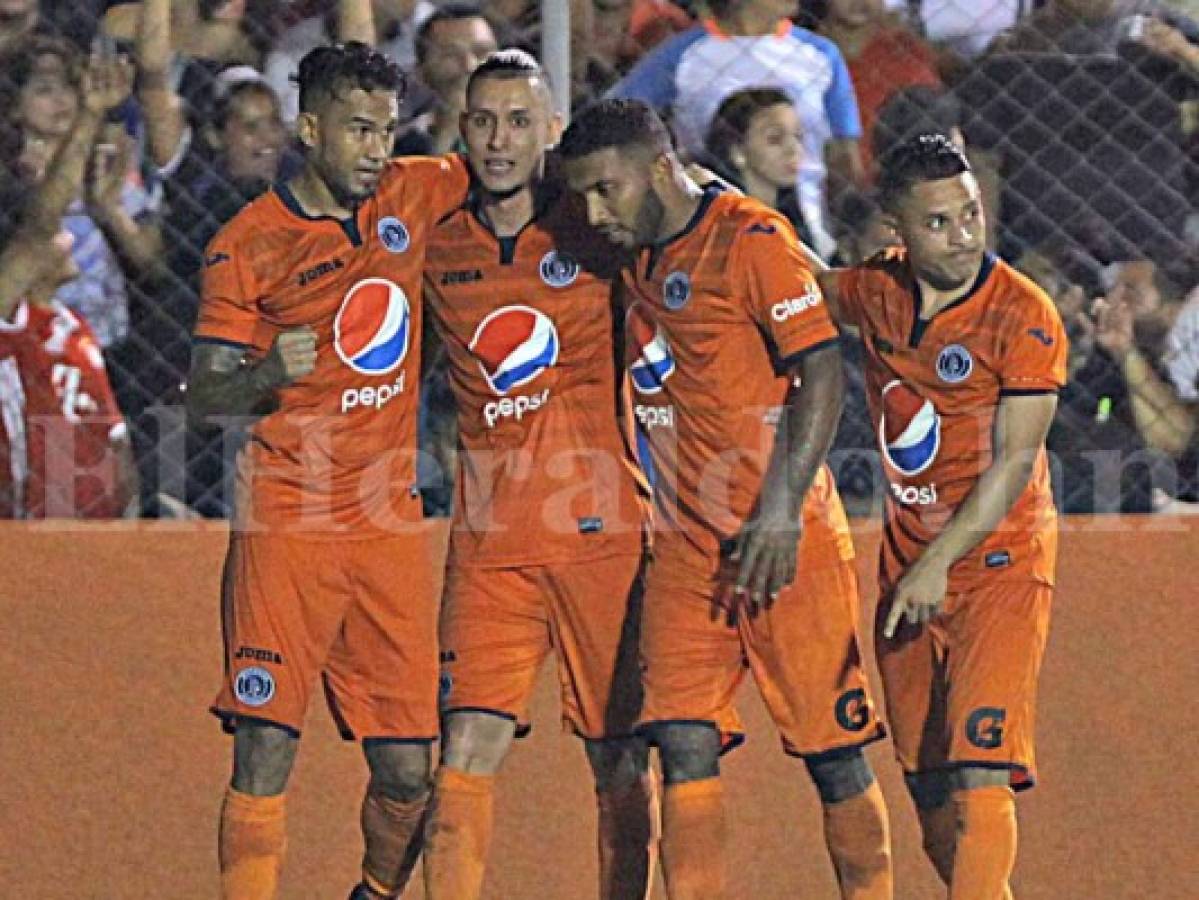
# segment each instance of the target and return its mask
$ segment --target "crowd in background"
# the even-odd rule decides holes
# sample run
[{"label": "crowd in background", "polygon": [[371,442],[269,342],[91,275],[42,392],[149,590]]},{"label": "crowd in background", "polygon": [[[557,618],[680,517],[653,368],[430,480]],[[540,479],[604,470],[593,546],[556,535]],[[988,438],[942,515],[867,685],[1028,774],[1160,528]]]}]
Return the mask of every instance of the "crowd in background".
[{"label": "crowd in background", "polygon": [[[1000,0],[718,0],[680,5],[661,0],[571,0],[571,105],[608,95],[644,98],[666,115],[682,151],[746,193],[784,212],[806,243],[831,262],[856,264],[896,240],[872,192],[876,162],[894,142],[927,130],[946,133],[968,153],[987,198],[992,249],[1037,282],[1057,303],[1071,338],[1070,377],[1049,442],[1059,506],[1067,512],[1189,511],[1199,489],[1199,6],[1186,0]],[[21,199],[37,192],[79,109],[81,74],[90,53],[127,53],[137,66],[131,96],[108,114],[61,222],[75,267],[70,277],[30,297],[0,329],[0,516],[227,515],[228,460],[238,445],[237,429],[200,431],[185,424],[180,404],[206,244],[250,200],[295,170],[296,65],[313,46],[350,38],[371,40],[409,73],[396,155],[454,152],[468,75],[489,52],[509,45],[540,51],[540,0],[486,0],[477,4],[413,0],[148,0],[137,2],[0,1],[0,275]],[[884,488],[852,343],[847,339],[849,394],[831,463],[850,509],[875,509]],[[105,388],[80,389],[80,366],[60,352],[66,333],[92,348]],[[444,393],[434,384],[426,396],[426,433],[436,435]],[[33,439],[47,419],[55,419],[59,462],[47,464],[47,441]],[[429,475],[430,509],[445,505],[445,477]],[[29,326],[30,308],[46,310],[46,328]]]}]

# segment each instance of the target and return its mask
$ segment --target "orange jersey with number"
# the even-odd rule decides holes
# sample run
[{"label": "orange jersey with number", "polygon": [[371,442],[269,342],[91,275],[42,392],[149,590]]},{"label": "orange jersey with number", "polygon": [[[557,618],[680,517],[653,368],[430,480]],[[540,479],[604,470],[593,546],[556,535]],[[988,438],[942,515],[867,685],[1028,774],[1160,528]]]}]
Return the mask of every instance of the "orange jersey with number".
[{"label": "orange jersey with number", "polygon": [[451,550],[455,564],[499,566],[542,565],[640,552],[644,528],[643,487],[627,436],[621,429],[611,281],[618,273],[609,248],[587,229],[572,197],[562,195],[542,198],[536,218],[513,238],[497,238],[481,220],[471,197],[437,224],[431,235],[426,266],[426,300],[447,353],[450,384],[457,404],[460,450]]},{"label": "orange jersey with number", "polygon": [[[880,571],[884,589],[894,584],[946,524],[992,462],[994,421],[998,404],[1005,395],[1054,393],[1066,380],[1067,340],[1054,303],[1032,282],[989,254],[972,288],[965,296],[927,321],[919,319],[920,293],[902,250],[888,250],[866,264],[838,273],[839,312],[845,323],[859,328],[865,346],[867,393],[889,489]],[[1056,544],[1056,521],[1045,450],[1041,447],[1030,482],[993,533],[952,567],[950,591],[966,590],[980,579],[999,577],[1025,578],[1052,583]]]},{"label": "orange jersey with number", "polygon": [[307,216],[284,185],[252,202],[218,233],[207,250],[196,339],[230,343],[261,356],[280,332],[310,325],[317,334],[317,359],[314,371],[277,390],[275,408],[249,427],[249,445],[240,456],[238,474],[238,526],[298,529],[354,537],[393,528],[421,517],[415,470],[421,323],[420,285],[429,228],[459,200],[468,183],[464,163],[455,157],[400,159],[390,162],[374,196],[359,206],[351,220]]},{"label": "orange jersey with number", "polygon": [[[775,422],[790,385],[784,373],[804,354],[838,341],[838,334],[789,224],[781,215],[751,199],[709,189],[689,226],[673,239],[644,250],[625,277],[627,357],[639,424],[647,433],[655,474],[659,514],[655,529],[655,559],[673,559],[714,576],[726,541],[735,537],[757,501],[775,438]],[[803,507],[805,543],[827,547],[829,561],[852,558],[852,546],[844,513],[827,468],[820,469]]]}]

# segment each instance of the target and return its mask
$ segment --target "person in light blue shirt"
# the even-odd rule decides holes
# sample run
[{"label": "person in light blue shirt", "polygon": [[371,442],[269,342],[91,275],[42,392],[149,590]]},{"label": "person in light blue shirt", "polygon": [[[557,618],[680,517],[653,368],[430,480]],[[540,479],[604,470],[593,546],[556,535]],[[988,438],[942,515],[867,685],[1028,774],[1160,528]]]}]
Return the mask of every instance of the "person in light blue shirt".
[{"label": "person in light blue shirt", "polygon": [[800,207],[811,230],[816,251],[827,257],[835,248],[827,213],[827,182],[831,174],[834,184],[861,184],[862,168],[858,150],[861,128],[856,99],[844,59],[833,42],[791,23],[786,17],[796,5],[785,0],[709,0],[712,17],[659,46],[611,89],[608,96],[640,99],[669,114],[680,148],[691,157],[700,153],[711,122],[724,99],[745,88],[774,87],[787,92],[800,115],[805,151],[797,185]]}]

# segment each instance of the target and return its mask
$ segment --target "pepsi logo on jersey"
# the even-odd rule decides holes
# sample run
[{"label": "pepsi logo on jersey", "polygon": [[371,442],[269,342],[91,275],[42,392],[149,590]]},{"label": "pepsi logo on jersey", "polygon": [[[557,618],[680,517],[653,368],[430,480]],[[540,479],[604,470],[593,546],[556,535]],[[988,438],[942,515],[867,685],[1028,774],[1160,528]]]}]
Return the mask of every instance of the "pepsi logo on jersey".
[{"label": "pepsi logo on jersey", "polygon": [[[369,376],[387,375],[399,367],[407,356],[411,334],[411,312],[408,298],[399,286],[385,279],[369,278],[357,283],[348,291],[334,320],[334,348],[342,362],[358,373]],[[341,409],[343,413],[355,408],[381,408],[404,391],[406,373],[400,372],[393,382],[381,385],[369,385],[346,389],[342,394]]]},{"label": "pepsi logo on jersey", "polygon": [[654,320],[644,304],[636,303],[630,308],[626,317],[626,331],[630,345],[630,375],[637,390],[642,393],[653,394],[661,391],[666,380],[674,374],[676,367],[674,356],[660,325]]},{"label": "pepsi logo on jersey", "polygon": [[487,316],[478,326],[469,347],[478,361],[480,370],[492,392],[504,399],[486,403],[483,412],[488,427],[495,427],[501,419],[512,418],[519,422],[526,414],[543,407],[551,395],[548,387],[532,395],[506,396],[514,389],[530,383],[557,364],[561,348],[557,329],[550,318],[538,310],[525,306],[515,305],[500,308]]},{"label": "pepsi logo on jersey", "polygon": [[[941,434],[941,418],[932,403],[903,382],[894,379],[883,388],[881,401],[882,409],[879,424],[879,438],[882,455],[887,466],[906,478],[914,477],[925,471],[935,462],[940,448]],[[911,505],[930,505],[937,502],[936,485],[905,485],[892,482],[892,493],[899,502]]]}]

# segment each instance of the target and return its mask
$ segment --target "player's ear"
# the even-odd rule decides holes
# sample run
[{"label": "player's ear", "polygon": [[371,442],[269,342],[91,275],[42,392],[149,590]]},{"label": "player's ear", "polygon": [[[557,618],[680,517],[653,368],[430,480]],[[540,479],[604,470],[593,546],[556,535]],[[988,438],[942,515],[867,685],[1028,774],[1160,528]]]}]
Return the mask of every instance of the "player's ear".
[{"label": "player's ear", "polygon": [[669,184],[675,182],[681,173],[681,166],[675,154],[663,152],[658,154],[651,164],[651,185],[659,192]]},{"label": "player's ear", "polygon": [[744,170],[748,161],[743,146],[739,144],[735,144],[730,147],[729,154],[729,160],[738,170]]},{"label": "player's ear", "polygon": [[553,148],[560,142],[564,129],[564,122],[562,114],[558,112],[553,112],[550,119],[549,128],[549,139],[547,145],[547,149]]},{"label": "player's ear", "polygon": [[311,149],[318,143],[318,116],[311,112],[301,112],[296,119],[295,131],[298,138],[305,147]]}]

